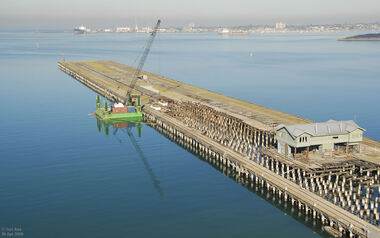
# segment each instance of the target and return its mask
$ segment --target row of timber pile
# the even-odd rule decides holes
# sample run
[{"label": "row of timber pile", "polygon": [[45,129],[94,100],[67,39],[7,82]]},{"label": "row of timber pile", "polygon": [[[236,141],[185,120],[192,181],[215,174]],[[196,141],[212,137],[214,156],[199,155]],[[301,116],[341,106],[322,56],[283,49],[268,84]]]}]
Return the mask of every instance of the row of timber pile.
[{"label": "row of timber pile", "polygon": [[274,132],[257,129],[247,124],[243,121],[199,103],[171,101],[168,105],[168,109],[166,113],[190,127],[199,130],[202,134],[227,147],[241,154],[246,159],[253,161],[310,191],[356,215],[374,225],[380,226],[379,202],[380,171],[380,167],[374,164],[358,160],[354,160],[339,164],[325,165],[318,169],[310,169],[296,164],[280,155],[273,150],[276,146],[276,140]]},{"label": "row of timber pile", "polygon": [[302,187],[316,193],[325,199],[337,205],[367,221],[375,225],[379,225],[379,167],[375,170],[354,165],[341,173],[327,173],[320,175],[313,175],[303,178],[300,184]]},{"label": "row of timber pile", "polygon": [[203,135],[206,135],[214,140],[239,152],[248,156],[250,156],[257,151],[257,148],[266,147],[273,147],[276,143],[274,131],[269,131],[257,129],[243,122],[241,119],[235,118],[225,113],[217,111],[207,106],[197,103],[184,102],[180,103],[173,102],[168,105],[170,109],[169,113],[172,117],[183,122],[190,127],[201,131]]},{"label": "row of timber pile", "polygon": [[[215,152],[214,149],[198,141],[185,133],[181,129],[166,121],[159,116],[147,113],[144,114],[145,119],[156,123],[152,126],[158,131],[188,150],[199,155],[210,163],[215,167],[221,169],[226,176],[234,177],[238,183],[242,184],[247,187],[254,188],[257,192],[260,187],[262,195],[265,191],[267,199],[272,193],[272,203],[277,197],[277,202],[281,204],[283,199],[284,203],[284,207],[287,208],[287,205],[291,205],[291,212],[293,215],[294,209],[298,209],[298,217],[300,217],[303,212],[306,223],[310,217],[313,221],[313,227],[317,223],[321,224],[326,231],[330,230],[329,233],[339,236],[344,235],[350,237],[360,237],[365,236],[366,232],[361,228],[350,225],[344,224],[340,221],[330,217],[319,210],[315,205],[311,205],[306,203],[297,197],[291,194],[286,190],[278,188],[277,186],[273,184],[261,173],[257,173],[245,168],[238,162],[231,159],[219,152]],[[260,162],[254,161],[260,164],[260,168],[264,169],[269,168],[264,157],[261,156]]]},{"label": "row of timber pile", "polygon": [[322,214],[318,214],[315,209],[309,208],[298,200],[291,197],[281,190],[277,189],[260,176],[245,171],[239,167],[239,165],[221,156],[209,149],[205,146],[188,137],[184,134],[165,124],[161,121],[151,116],[146,115],[146,119],[158,122],[152,126],[158,131],[165,136],[192,153],[201,157],[201,159],[207,162],[215,168],[222,172],[226,176],[234,179],[239,184],[254,192],[262,198],[296,218],[304,222],[311,227],[315,227],[323,225],[331,226],[338,236],[344,234],[354,238],[355,234],[352,231],[346,230],[341,226],[339,227],[336,223],[332,223]]}]

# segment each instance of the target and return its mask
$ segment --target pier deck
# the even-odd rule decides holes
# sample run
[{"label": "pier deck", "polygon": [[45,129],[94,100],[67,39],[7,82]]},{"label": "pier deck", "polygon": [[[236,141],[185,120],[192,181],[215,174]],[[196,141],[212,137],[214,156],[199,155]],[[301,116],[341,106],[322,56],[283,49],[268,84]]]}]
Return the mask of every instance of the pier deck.
[{"label": "pier deck", "polygon": [[[361,153],[348,158],[316,160],[311,162],[300,159],[289,159],[277,153],[273,146],[275,144],[274,127],[279,124],[296,124],[313,122],[303,118],[223,95],[147,72],[143,72],[149,79],[137,81],[135,90],[144,94],[141,102],[146,105],[143,110],[148,119],[161,123],[161,127],[169,130],[176,136],[181,136],[194,146],[213,156],[218,163],[222,163],[251,178],[252,181],[264,181],[268,188],[272,188],[286,200],[288,196],[303,209],[305,213],[312,212],[313,217],[319,217],[324,224],[329,220],[329,225],[342,232],[352,232],[356,235],[374,237],[373,234],[380,234],[378,206],[379,202],[378,195],[380,168],[380,143],[368,138],[364,138]],[[110,61],[97,61],[95,62],[62,62],[58,64],[59,68],[95,91],[109,98],[124,99],[127,90],[134,72],[134,68]],[[164,98],[171,102],[168,112],[156,111],[149,107],[150,103],[160,98]],[[363,188],[367,189],[365,195],[361,192]]]},{"label": "pier deck", "polygon": [[[136,85],[136,89],[146,95],[142,100],[144,105],[150,98],[146,96],[154,97],[163,96],[174,100],[187,101],[195,101],[207,105],[220,111],[241,119],[248,124],[259,129],[273,131],[275,126],[282,124],[289,124],[287,125],[306,123],[312,123],[313,121],[290,114],[238,99],[230,97],[204,89],[160,76],[147,72],[142,72],[149,77],[146,81],[139,80]],[[79,73],[92,79],[121,97],[124,97],[132,76],[134,72],[134,68],[111,61],[93,61],[89,62],[70,62],[61,64]],[[380,165],[380,142],[374,140],[364,136],[362,146],[362,153],[358,156],[362,159]]]}]

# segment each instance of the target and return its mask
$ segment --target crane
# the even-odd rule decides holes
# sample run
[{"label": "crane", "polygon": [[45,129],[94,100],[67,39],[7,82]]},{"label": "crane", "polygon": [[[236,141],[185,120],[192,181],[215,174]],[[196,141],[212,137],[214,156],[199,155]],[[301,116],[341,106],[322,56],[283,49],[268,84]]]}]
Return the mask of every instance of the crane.
[{"label": "crane", "polygon": [[[126,98],[124,102],[124,105],[126,105],[128,99],[128,105],[132,105],[133,104],[132,99],[131,92],[135,86],[137,80],[142,78],[142,76],[140,76],[141,71],[144,65],[148,55],[153,42],[160,25],[161,21],[159,18],[153,30],[150,34],[150,36],[147,42],[137,68],[133,75],[132,80],[130,84],[129,89],[127,92]],[[138,104],[140,104],[140,100],[139,99]]]}]

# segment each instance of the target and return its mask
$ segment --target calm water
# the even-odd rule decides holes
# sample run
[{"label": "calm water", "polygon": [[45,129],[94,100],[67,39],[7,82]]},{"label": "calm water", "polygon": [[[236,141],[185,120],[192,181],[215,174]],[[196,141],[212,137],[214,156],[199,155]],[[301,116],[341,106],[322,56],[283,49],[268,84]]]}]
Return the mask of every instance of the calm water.
[{"label": "calm water", "polygon": [[[130,130],[144,154],[137,153],[125,129],[110,130],[110,136],[98,131],[96,120],[88,117],[95,107],[95,93],[57,69],[56,62],[61,60],[63,50],[67,61],[90,60],[111,60],[130,65],[137,65],[136,60],[148,35],[122,34],[100,34],[75,36],[70,33],[50,33],[0,32],[0,228],[20,227],[27,237],[309,237],[323,235],[318,224],[314,226],[296,214],[278,204],[265,194],[249,190],[193,154],[185,150],[150,127],[143,124],[140,138],[135,127]],[[379,116],[380,86],[380,42],[339,42],[335,40],[344,34],[270,34],[223,38],[215,34],[169,34],[159,35],[146,64],[146,70],[201,87],[318,121],[333,119],[356,119],[359,125],[367,129],[366,136],[380,140]]]}]

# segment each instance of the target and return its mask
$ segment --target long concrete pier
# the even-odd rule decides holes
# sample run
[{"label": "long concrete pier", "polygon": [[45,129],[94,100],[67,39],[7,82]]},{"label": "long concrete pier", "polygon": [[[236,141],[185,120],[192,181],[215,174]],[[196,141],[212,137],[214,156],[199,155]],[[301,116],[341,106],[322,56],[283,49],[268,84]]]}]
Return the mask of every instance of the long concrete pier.
[{"label": "long concrete pier", "polygon": [[[277,153],[274,126],[281,124],[309,123],[311,121],[296,116],[226,96],[146,72],[143,73],[148,76],[148,80],[139,80],[135,88],[136,93],[143,93],[144,115],[147,120],[156,122],[161,129],[210,157],[216,163],[232,169],[252,183],[260,183],[279,197],[302,211],[307,215],[319,220],[338,234],[348,236],[379,237],[379,212],[380,156],[378,150],[380,143],[368,138],[364,139],[361,153],[350,157],[309,161],[287,158]],[[110,61],[98,61],[96,62],[62,62],[57,64],[60,69],[95,91],[110,99],[124,99],[129,84],[134,71],[133,68]]]}]

